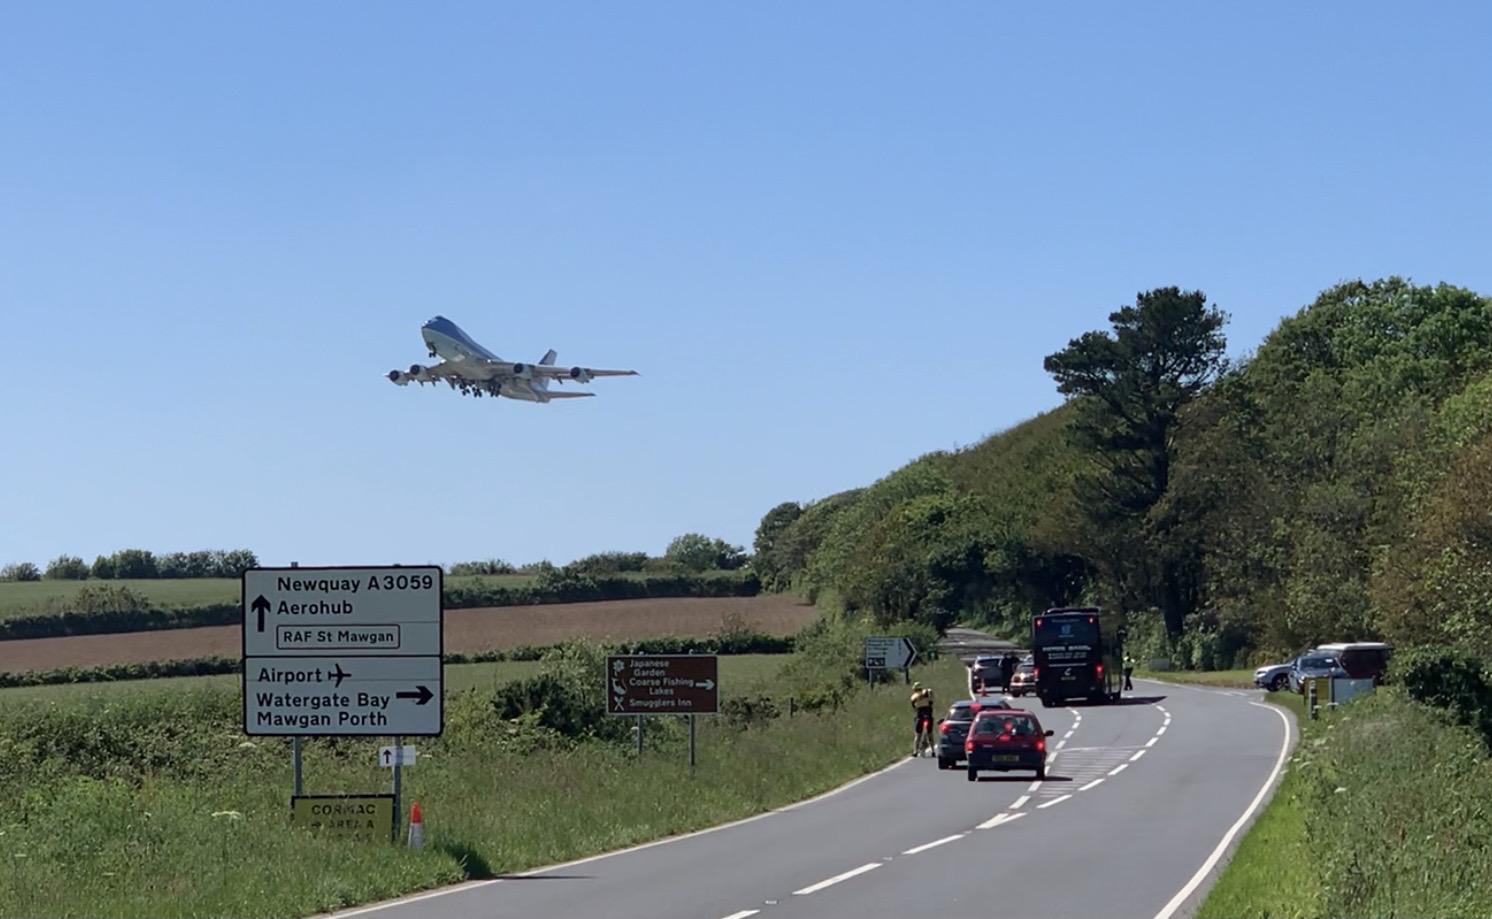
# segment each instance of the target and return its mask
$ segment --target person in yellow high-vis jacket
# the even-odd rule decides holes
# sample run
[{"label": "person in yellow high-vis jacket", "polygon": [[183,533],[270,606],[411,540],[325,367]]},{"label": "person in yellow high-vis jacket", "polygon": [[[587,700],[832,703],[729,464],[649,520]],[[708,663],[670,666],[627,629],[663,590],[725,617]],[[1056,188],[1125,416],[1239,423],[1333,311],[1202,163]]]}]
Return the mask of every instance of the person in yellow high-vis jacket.
[{"label": "person in yellow high-vis jacket", "polygon": [[928,746],[932,747],[932,732],[934,697],[933,691],[917,681],[913,687],[910,701],[914,711],[914,743],[912,757],[919,756],[924,735]]}]

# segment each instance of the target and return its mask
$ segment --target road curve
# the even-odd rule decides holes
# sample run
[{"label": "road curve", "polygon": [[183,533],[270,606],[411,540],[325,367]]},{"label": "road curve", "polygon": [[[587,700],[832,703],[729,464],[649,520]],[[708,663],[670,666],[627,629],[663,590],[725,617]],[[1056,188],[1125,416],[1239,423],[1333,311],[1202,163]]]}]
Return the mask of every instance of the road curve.
[{"label": "road curve", "polygon": [[1236,844],[1247,821],[1264,802],[1293,740],[1293,724],[1279,709],[1256,701],[1263,694],[1223,691],[1136,680],[1136,691],[1116,705],[1045,709],[1031,702],[1057,749],[1043,783],[1021,773],[968,782],[963,771],[940,771],[933,760],[909,760],[828,795],[720,828],[638,848],[334,914],[382,919],[483,919],[540,915],[660,919],[768,919],[945,913],[965,909],[1028,910],[1031,914],[1175,919],[1191,915],[1222,862],[1226,842]]}]

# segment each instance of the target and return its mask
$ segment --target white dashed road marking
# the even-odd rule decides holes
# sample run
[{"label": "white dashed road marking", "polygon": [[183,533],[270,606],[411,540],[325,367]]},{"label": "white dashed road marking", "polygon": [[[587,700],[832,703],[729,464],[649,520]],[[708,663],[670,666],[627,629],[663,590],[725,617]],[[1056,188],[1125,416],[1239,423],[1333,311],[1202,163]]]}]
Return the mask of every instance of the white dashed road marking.
[{"label": "white dashed road marking", "polygon": [[978,825],[977,829],[991,829],[1000,825],[1012,822],[1024,816],[1024,813],[1007,813],[998,814],[986,821]]},{"label": "white dashed road marking", "polygon": [[1042,804],[1038,805],[1038,809],[1044,809],[1060,803],[1073,796],[1070,794],[1064,794],[1064,795],[1048,801]]},{"label": "white dashed road marking", "polygon": [[869,863],[804,888],[793,892],[797,896],[809,895],[880,867],[883,863]]},{"label": "white dashed road marking", "polygon": [[945,837],[941,839],[912,848],[900,853],[903,855],[913,855],[962,838],[966,834],[960,833]]},{"label": "white dashed road marking", "polygon": [[1119,765],[1108,773],[1109,776],[1113,776],[1118,774],[1128,768],[1129,763],[1125,763]]},{"label": "white dashed road marking", "polygon": [[1010,805],[1011,810],[1018,809],[1031,799],[1029,795],[1023,795]]},{"label": "white dashed road marking", "polygon": [[1142,749],[1130,757],[1130,762],[1134,762],[1139,760],[1147,751]]},{"label": "white dashed road marking", "polygon": [[751,916],[758,914],[761,910],[743,910],[724,917],[724,919],[746,919]]},{"label": "white dashed road marking", "polygon": [[1081,787],[1078,791],[1086,791],[1102,783],[1104,781],[1103,777],[1092,781]]}]

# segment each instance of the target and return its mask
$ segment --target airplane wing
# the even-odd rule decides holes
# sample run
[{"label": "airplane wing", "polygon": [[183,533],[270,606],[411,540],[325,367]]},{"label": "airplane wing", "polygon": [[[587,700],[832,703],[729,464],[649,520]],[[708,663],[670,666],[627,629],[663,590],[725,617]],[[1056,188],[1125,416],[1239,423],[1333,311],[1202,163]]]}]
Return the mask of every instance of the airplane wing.
[{"label": "airplane wing", "polygon": [[597,395],[592,392],[564,392],[548,391],[545,395],[545,399],[567,399],[591,397]]},{"label": "airplane wing", "polygon": [[530,368],[535,378],[544,377],[554,379],[568,379],[586,382],[595,377],[621,376],[638,375],[636,370],[627,370],[598,369],[582,367],[575,367],[565,368],[546,365],[535,365]]}]

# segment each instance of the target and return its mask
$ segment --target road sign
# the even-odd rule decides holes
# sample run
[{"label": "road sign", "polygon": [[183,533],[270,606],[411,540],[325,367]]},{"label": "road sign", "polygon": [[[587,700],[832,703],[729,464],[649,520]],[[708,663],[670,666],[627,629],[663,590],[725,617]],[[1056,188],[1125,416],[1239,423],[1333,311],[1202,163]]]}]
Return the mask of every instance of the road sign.
[{"label": "road sign", "polygon": [[869,669],[904,669],[916,658],[916,649],[910,639],[905,637],[867,637],[865,641],[865,666]]},{"label": "road sign", "polygon": [[372,795],[325,795],[291,796],[291,814],[292,824],[334,837],[379,842],[389,841],[394,833],[396,808],[393,794]]},{"label": "road sign", "polygon": [[245,573],[242,580],[243,620],[244,731],[256,736],[439,735],[443,727],[443,575],[438,566],[346,568],[257,568]]},{"label": "road sign", "polygon": [[718,713],[718,659],[716,655],[614,655],[607,658],[607,713],[617,715],[712,714]]},{"label": "road sign", "polygon": [[416,760],[416,747],[405,745],[403,746],[385,746],[380,749],[378,763],[381,767],[408,766],[413,766]]}]

